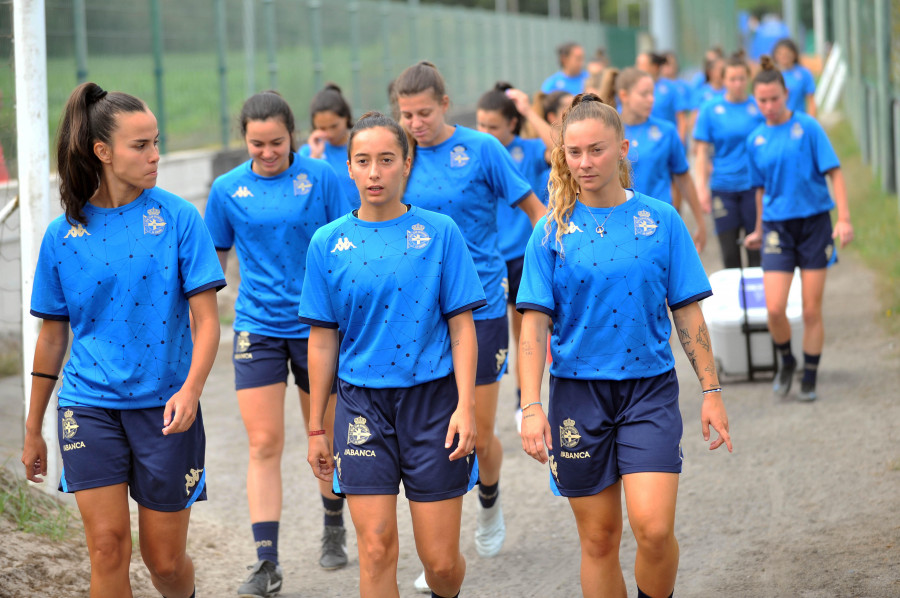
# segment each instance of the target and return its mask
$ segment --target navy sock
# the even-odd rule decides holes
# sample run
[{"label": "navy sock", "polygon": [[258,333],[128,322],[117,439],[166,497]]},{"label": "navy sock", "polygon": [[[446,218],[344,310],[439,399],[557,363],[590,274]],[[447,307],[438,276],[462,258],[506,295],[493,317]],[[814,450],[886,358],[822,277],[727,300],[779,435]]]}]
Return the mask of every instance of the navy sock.
[{"label": "navy sock", "polygon": [[495,503],[499,495],[499,480],[494,484],[489,486],[479,482],[479,489],[478,494],[481,505],[484,508],[491,508]]},{"label": "navy sock", "polygon": [[802,380],[802,384],[815,386],[816,382],[817,370],[821,355],[811,355],[804,352],[804,368]]},{"label": "navy sock", "polygon": [[321,496],[324,509],[324,525],[329,526],[344,526],[343,513],[344,499],[341,498],[331,499],[323,495],[322,498]]},{"label": "navy sock", "polygon": [[516,391],[516,399],[515,408],[517,411],[520,407],[521,405],[521,389],[517,388]]},{"label": "navy sock", "polygon": [[[638,589],[638,598],[651,598],[650,596],[645,593],[639,588]],[[673,598],[674,594],[674,590],[669,596],[668,598]]]},{"label": "navy sock", "polygon": [[278,543],[279,521],[269,521],[267,522],[260,522],[252,524],[252,529],[257,552],[257,556],[259,560],[268,560],[278,565]]},{"label": "navy sock", "polygon": [[[442,597],[432,591],[431,593],[431,597],[434,598],[442,598]],[[460,594],[458,592],[455,596],[449,598],[458,598]]]},{"label": "navy sock", "polygon": [[775,343],[775,346],[782,359],[782,365],[788,367],[796,365],[796,360],[791,351],[791,342],[789,338],[788,341],[782,344]]}]

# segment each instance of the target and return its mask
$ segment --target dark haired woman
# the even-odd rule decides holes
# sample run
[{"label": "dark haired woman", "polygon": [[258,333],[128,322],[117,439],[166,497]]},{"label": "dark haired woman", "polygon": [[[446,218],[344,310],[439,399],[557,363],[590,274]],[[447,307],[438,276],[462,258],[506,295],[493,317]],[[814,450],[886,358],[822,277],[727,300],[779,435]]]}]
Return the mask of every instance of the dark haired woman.
[{"label": "dark haired woman", "polygon": [[[553,145],[550,125],[534,112],[525,93],[504,82],[498,82],[492,90],[482,95],[478,102],[476,115],[478,131],[493,135],[506,148],[519,170],[544,205],[548,202],[549,152]],[[513,351],[517,353],[521,316],[515,309],[515,298],[518,292],[525,248],[532,231],[532,224],[525,212],[502,203],[498,207],[498,225],[502,230],[498,237],[499,248],[506,263],[508,282],[508,300],[513,340]],[[519,136],[524,122],[528,122],[539,135],[539,139],[525,139]],[[518,357],[515,356],[516,375],[515,380],[517,390],[515,403],[517,428],[521,426],[521,413],[519,409],[518,370]]]},{"label": "dark haired woman", "polygon": [[668,62],[665,55],[645,52],[639,54],[636,59],[635,68],[648,74],[654,80],[654,102],[651,116],[671,123],[679,133],[686,130],[685,121],[689,107],[675,82],[663,76],[664,70]]},{"label": "dark haired woman", "polygon": [[[238,592],[241,596],[270,596],[280,591],[282,576],[278,558],[278,536],[282,502],[281,459],[284,443],[284,400],[289,367],[293,373],[305,420],[309,421],[309,367],[307,359],[309,328],[294,316],[304,282],[304,257],[315,230],[350,210],[332,168],[324,162],[300,156],[293,152],[294,118],[286,101],[277,93],[268,91],[250,97],[241,109],[240,126],[251,159],[213,181],[205,216],[224,270],[230,249],[235,246],[242,280],[235,306],[233,362],[238,403],[249,440],[247,491],[251,523],[258,560]],[[322,482],[320,489],[325,514],[320,565],[327,570],[342,567],[347,563],[345,532],[342,515],[343,500],[331,493],[330,486]]]},{"label": "dark haired woman", "polygon": [[[403,191],[412,163],[406,134],[396,122],[378,113],[367,113],[353,126],[349,141],[350,172],[359,189],[361,207],[316,231],[307,254],[307,277],[300,302],[299,319],[311,326],[309,350],[312,403],[308,460],[316,476],[346,495],[359,546],[361,597],[399,597],[396,572],[398,559],[397,496],[402,481],[410,506],[417,551],[434,596],[457,597],[467,568],[459,548],[462,502],[475,468],[475,379],[477,343],[472,311],[486,304],[473,261],[457,226],[449,217],[403,203]],[[340,355],[334,437],[324,427],[333,371]]]},{"label": "dark haired woman", "polygon": [[205,440],[199,399],[215,357],[219,336],[216,291],[226,285],[209,235],[197,210],[188,202],[155,186],[159,161],[157,120],[141,99],[124,93],[104,91],[92,82],[78,86],[67,101],[59,132],[57,151],[61,199],[65,214],[51,222],[44,236],[35,274],[31,313],[44,320],[35,349],[33,383],[22,458],[28,480],[39,482],[46,473],[47,448],[41,436],[42,421],[67,351],[69,327],[73,334],[72,348],[58,395],[59,440],[64,465],[59,489],[74,493],[82,518],[91,561],[91,596],[131,596],[129,569],[132,546],[128,494],[138,503],[140,552],[156,589],[165,596],[183,598],[194,595],[194,566],[185,551],[191,504],[206,497],[204,454]]},{"label": "dark haired woman", "polygon": [[499,482],[503,447],[494,432],[500,378],[506,369],[508,346],[507,293],[508,280],[504,259],[499,249],[498,236],[507,233],[507,226],[498,224],[498,205],[502,203],[522,209],[534,223],[545,210],[509,154],[495,137],[463,127],[448,124],[445,118],[450,103],[442,76],[433,64],[421,62],[406,69],[396,78],[394,86],[402,124],[416,143],[414,162],[404,196],[407,203],[449,215],[459,227],[474,260],[489,305],[474,314],[478,342],[478,369],[476,375],[476,416],[479,433],[476,442],[480,478],[478,523],[475,536],[476,551],[484,558],[498,554],[505,537],[505,528],[499,498]]},{"label": "dark haired woman", "polygon": [[[804,325],[803,338],[803,375],[798,400],[815,401],[817,372],[824,341],[822,305],[827,268],[838,259],[833,240],[838,238],[841,249],[853,240],[853,233],[844,180],[838,159],[825,132],[814,118],[801,112],[794,112],[787,105],[789,96],[783,76],[767,55],[761,58],[762,69],[753,79],[753,94],[766,121],[750,133],[746,141],[750,166],[751,184],[756,190],[757,219],[755,229],[744,241],[749,249],[761,249],[769,332],[782,357],[773,390],[782,398],[789,393],[797,362],[791,350],[791,327],[786,315],[787,302],[795,268],[800,268]],[[830,211],[837,206],[837,219],[832,231]],[[831,180],[834,198],[830,195],[826,177]]]},{"label": "dark haired woman", "polygon": [[[520,345],[523,419],[522,440],[524,451],[542,463],[550,462],[551,482],[571,503],[581,543],[581,584],[584,597],[626,595],[618,554],[622,530],[622,486],[637,547],[635,570],[639,598],[672,596],[678,566],[678,545],[674,535],[676,493],[682,464],[679,390],[670,343],[670,309],[682,345],[700,381],[703,394],[701,414],[702,436],[708,441],[710,425],[720,434],[709,447],[732,446],[707,329],[698,302],[711,294],[710,285],[683,221],[671,206],[629,188],[628,140],[618,113],[593,94],[580,95],[562,118],[560,143],[553,149],[549,213],[535,228],[528,245],[517,308],[524,312]],[[545,359],[546,330],[553,321],[549,422],[539,399]]]},{"label": "dark haired woman", "polygon": [[557,47],[557,54],[560,70],[547,78],[541,85],[541,91],[547,95],[555,91],[564,91],[572,95],[583,92],[585,81],[590,74],[584,67],[585,55],[583,47],[575,42],[566,42]]},{"label": "dark haired woman", "polygon": [[[538,116],[550,125],[554,125],[559,119],[563,111],[570,106],[574,95],[564,91],[555,91],[548,94],[539,91],[535,96],[534,102],[532,106],[532,113]],[[536,136],[540,136],[537,131],[532,128],[529,122],[524,125]]]},{"label": "dark haired woman", "polygon": [[781,72],[788,92],[787,107],[792,112],[806,113],[813,117],[817,115],[814,96],[815,92],[815,83],[814,78],[810,71],[799,62],[799,52],[795,43],[790,38],[785,38],[778,41],[774,47],[772,57],[777,67]]},{"label": "dark haired woman", "polygon": [[335,171],[349,205],[356,206],[359,199],[356,187],[349,175],[346,162],[347,150],[347,141],[353,122],[351,109],[340,88],[335,83],[328,83],[325,87],[314,95],[310,104],[310,117],[313,130],[306,143],[299,150],[300,155],[317,159],[324,159]]}]

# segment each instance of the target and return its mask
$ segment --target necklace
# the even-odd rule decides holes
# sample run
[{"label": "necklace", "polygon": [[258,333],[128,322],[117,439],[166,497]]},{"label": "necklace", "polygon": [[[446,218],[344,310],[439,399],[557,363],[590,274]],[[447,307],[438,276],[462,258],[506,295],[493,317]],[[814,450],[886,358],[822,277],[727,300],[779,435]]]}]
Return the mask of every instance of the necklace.
[{"label": "necklace", "polygon": [[[603,224],[599,224],[590,209],[587,210],[589,214],[594,221],[597,226],[595,230],[603,239],[607,233],[605,226],[610,217],[615,210],[620,204],[616,204],[610,212],[609,212],[604,220]],[[576,202],[579,198],[579,195],[576,193]]]}]

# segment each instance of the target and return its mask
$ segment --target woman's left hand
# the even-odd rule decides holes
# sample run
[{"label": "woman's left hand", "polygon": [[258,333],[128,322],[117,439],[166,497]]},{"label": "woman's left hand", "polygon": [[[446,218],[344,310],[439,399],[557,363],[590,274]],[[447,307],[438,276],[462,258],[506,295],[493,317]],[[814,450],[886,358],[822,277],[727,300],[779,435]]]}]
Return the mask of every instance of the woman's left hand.
[{"label": "woman's left hand", "polygon": [[459,435],[459,442],[457,448],[450,454],[449,459],[452,461],[462,458],[468,455],[473,451],[475,446],[476,432],[474,402],[467,404],[460,404],[454,412],[451,417],[445,441],[445,448],[448,449],[452,446],[455,435]]},{"label": "woman's left hand", "polygon": [[182,387],[179,391],[172,396],[166,403],[164,413],[164,426],[162,430],[163,435],[168,435],[187,431],[191,426],[196,418],[196,415],[198,411],[199,395],[189,391]]},{"label": "woman's left hand", "polygon": [[729,453],[733,451],[732,441],[729,432],[729,424],[725,408],[721,396],[721,392],[711,393],[704,396],[701,411],[701,421],[703,437],[705,441],[710,441],[710,425],[720,435],[710,445],[710,450],[714,450],[718,448],[723,444],[727,446]]},{"label": "woman's left hand", "polygon": [[854,232],[853,227],[849,220],[838,220],[834,227],[832,238],[839,240],[839,248],[842,249],[854,239]]}]

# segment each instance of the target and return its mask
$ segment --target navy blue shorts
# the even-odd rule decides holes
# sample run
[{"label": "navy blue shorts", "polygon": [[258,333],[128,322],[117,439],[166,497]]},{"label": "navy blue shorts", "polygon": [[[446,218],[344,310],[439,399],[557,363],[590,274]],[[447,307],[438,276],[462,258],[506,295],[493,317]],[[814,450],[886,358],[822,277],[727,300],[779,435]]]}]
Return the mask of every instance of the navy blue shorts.
[{"label": "navy blue shorts", "polygon": [[561,495],[569,497],[592,496],[617,482],[622,475],[643,472],[681,473],[683,456],[681,449],[683,426],[678,402],[679,390],[675,369],[650,378],[617,381],[609,380],[579,380],[551,377],[549,416],[553,447],[550,453],[551,482]]},{"label": "navy blue shorts", "polygon": [[491,384],[500,380],[505,372],[508,364],[509,331],[508,318],[505,314],[500,318],[474,321],[478,348],[478,355],[475,386]]},{"label": "navy blue shorts", "polygon": [[832,226],[829,212],[824,212],[813,216],[782,221],[763,221],[763,233],[761,253],[761,266],[763,270],[793,272],[796,267],[803,269],[823,269],[837,263],[837,254],[832,237]]},{"label": "navy blue shorts", "polygon": [[[235,373],[235,390],[260,387],[278,383],[287,383],[289,365],[296,384],[307,395],[310,391],[308,368],[308,339],[270,337],[245,331],[235,332],[233,343],[233,361]],[[332,383],[331,394],[336,393],[336,374]]]},{"label": "navy blue shorts", "polygon": [[132,499],[139,504],[154,511],[173,512],[188,508],[197,500],[206,500],[205,435],[200,408],[192,426],[185,432],[166,436],[162,435],[164,407],[130,410],[118,410],[95,407],[71,406],[58,408],[58,435],[63,467],[59,489],[69,493],[128,482]]},{"label": "navy blue shorts", "polygon": [[717,234],[743,228],[747,233],[754,231],[756,224],[756,192],[754,188],[749,190],[732,192],[712,190],[712,210]]},{"label": "navy blue shorts", "polygon": [[524,262],[524,256],[506,262],[508,281],[507,303],[515,308],[517,296],[521,281]]},{"label": "navy blue shorts", "polygon": [[452,374],[446,377],[407,388],[374,389],[355,386],[339,380],[335,419],[333,448],[335,460],[334,492],[343,494],[386,495],[399,495],[399,485],[402,480],[407,498],[412,501],[429,502],[444,500],[464,495],[477,481],[477,463],[474,452],[465,458],[450,461],[448,457],[456,449],[458,438],[448,450],[444,446],[450,419],[458,404],[458,394],[455,378]]}]

